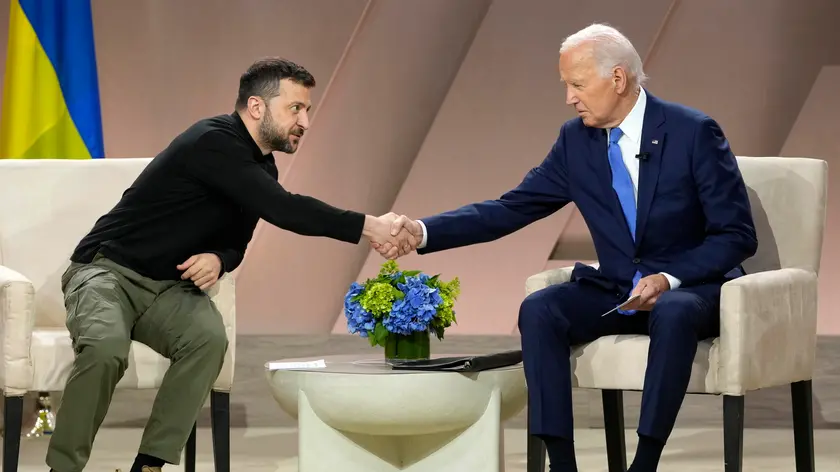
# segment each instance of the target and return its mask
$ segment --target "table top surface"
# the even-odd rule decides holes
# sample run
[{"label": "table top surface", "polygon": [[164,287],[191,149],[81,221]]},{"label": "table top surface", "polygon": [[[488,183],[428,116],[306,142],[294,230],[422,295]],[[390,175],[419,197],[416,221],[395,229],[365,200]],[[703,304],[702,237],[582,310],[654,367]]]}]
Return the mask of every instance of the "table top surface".
[{"label": "table top surface", "polygon": [[[366,355],[355,354],[349,355],[332,355],[282,359],[266,362],[265,369],[272,372],[282,371],[333,374],[389,375],[424,374],[422,375],[460,373],[456,371],[437,371],[399,370],[393,369],[386,361],[382,352]],[[454,357],[463,357],[479,354],[434,354],[431,358]],[[492,371],[502,371],[522,369],[522,363],[496,369]]]}]

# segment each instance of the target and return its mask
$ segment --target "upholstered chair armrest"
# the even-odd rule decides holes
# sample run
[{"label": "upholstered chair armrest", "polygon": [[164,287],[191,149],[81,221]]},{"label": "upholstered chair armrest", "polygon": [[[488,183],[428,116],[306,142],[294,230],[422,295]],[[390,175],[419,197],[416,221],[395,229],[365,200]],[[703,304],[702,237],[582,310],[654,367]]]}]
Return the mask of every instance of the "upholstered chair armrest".
[{"label": "upholstered chair armrest", "polygon": [[720,352],[718,386],[721,394],[742,395],[747,391],[811,379],[815,364],[817,318],[817,277],[815,273],[807,270],[789,268],[745,275],[724,284],[721,293],[721,321]]},{"label": "upholstered chair armrest", "polygon": [[0,366],[0,386],[5,396],[19,396],[26,393],[32,382],[33,371],[30,356],[31,339],[35,321],[34,306],[35,292],[32,282],[21,274],[9,268],[0,265],[0,355],[2,359]]},{"label": "upholstered chair armrest", "polygon": [[[550,286],[568,282],[570,279],[574,266],[566,266],[568,267],[563,267],[544,271],[531,276],[526,281],[526,296]],[[588,265],[598,268],[598,263],[593,263]]]},{"label": "upholstered chair armrest", "polygon": [[208,293],[218,310],[222,316],[226,329],[228,341],[228,347],[222,369],[213,387],[214,390],[222,392],[229,392],[232,386],[234,375],[236,336],[236,320],[235,291],[234,274],[226,273],[210,290]]}]

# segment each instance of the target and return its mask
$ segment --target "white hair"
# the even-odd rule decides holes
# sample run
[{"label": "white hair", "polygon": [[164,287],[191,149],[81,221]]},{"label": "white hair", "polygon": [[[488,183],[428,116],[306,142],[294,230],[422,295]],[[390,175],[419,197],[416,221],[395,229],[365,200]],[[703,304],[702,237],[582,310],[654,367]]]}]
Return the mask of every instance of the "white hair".
[{"label": "white hair", "polygon": [[616,29],[606,24],[593,24],[567,37],[563,42],[560,49],[560,54],[585,43],[592,43],[592,51],[598,73],[605,78],[610,76],[614,67],[621,66],[637,85],[642,86],[646,83],[648,78],[644,72],[641,58],[632,43],[621,33]]}]

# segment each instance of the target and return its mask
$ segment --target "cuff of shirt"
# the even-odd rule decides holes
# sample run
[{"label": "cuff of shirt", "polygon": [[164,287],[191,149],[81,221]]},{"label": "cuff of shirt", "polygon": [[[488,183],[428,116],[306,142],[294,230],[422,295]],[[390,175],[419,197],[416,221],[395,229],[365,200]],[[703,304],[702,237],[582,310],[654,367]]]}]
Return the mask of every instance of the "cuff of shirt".
[{"label": "cuff of shirt", "polygon": [[670,289],[678,289],[681,284],[681,280],[678,279],[669,274],[662,272],[661,275],[663,275],[668,281],[670,285]]},{"label": "cuff of shirt", "polygon": [[425,225],[422,221],[423,220],[417,220],[422,229],[423,235],[421,243],[416,248],[421,249],[425,247],[427,243],[427,231]]}]

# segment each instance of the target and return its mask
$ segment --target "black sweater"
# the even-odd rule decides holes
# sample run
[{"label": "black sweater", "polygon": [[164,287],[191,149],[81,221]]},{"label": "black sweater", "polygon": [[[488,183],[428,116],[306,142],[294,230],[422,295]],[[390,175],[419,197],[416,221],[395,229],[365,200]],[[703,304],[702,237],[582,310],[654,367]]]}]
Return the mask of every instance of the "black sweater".
[{"label": "black sweater", "polygon": [[357,245],[361,239],[365,214],[339,209],[311,197],[289,193],[277,181],[278,173],[272,154],[263,155],[238,115],[234,113],[201,120],[174,139],[166,149],[156,156],[126,191],[117,205],[97,221],[89,234],[82,239],[71,257],[74,262],[90,262],[98,252],[117,263],[155,280],[178,280],[182,273],[175,268],[193,255],[207,252],[217,254],[222,261],[223,273],[234,270],[241,262],[257,222],[261,218],[273,225],[302,235],[327,237]]}]

